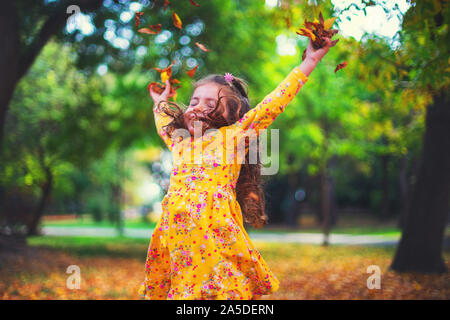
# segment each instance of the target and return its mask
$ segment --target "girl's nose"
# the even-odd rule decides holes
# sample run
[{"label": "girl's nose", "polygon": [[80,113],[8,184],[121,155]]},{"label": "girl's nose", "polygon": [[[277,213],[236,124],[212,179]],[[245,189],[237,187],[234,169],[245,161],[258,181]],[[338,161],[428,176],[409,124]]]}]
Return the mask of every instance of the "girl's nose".
[{"label": "girl's nose", "polygon": [[195,106],[192,111],[193,113],[202,115],[206,112],[207,108],[206,106]]}]

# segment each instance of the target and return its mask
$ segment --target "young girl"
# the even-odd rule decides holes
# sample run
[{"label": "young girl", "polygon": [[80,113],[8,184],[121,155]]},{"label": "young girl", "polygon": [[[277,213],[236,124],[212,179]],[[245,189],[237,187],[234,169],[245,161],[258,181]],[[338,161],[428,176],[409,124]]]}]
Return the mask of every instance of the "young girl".
[{"label": "young girl", "polygon": [[[173,159],[176,155],[180,160],[172,169],[169,189],[162,202],[162,215],[153,233],[146,261],[145,280],[138,291],[144,299],[254,299],[275,292],[279,287],[279,282],[252,243],[243,225],[244,221],[258,228],[266,223],[267,218],[264,212],[264,196],[260,182],[260,163],[253,164],[224,162],[222,157],[217,156],[217,148],[226,149],[224,140],[218,138],[226,136],[238,141],[245,140],[248,130],[254,130],[258,133],[267,128],[299,91],[316,65],[337,41],[327,40],[326,46],[318,50],[314,49],[310,41],[307,48],[305,60],[293,69],[277,88],[263,99],[255,108],[251,109],[244,81],[229,74],[208,76],[195,83],[189,107],[185,109],[168,100],[174,93],[167,80],[165,91],[160,95],[150,88],[154,104],[154,116],[158,133],[172,152]],[[195,120],[202,127],[201,148],[209,150],[203,154],[201,163],[189,161],[182,151],[192,151],[197,138],[193,140]],[[174,138],[175,129],[185,129],[192,136]],[[248,161],[248,149],[246,145],[246,152]]]}]

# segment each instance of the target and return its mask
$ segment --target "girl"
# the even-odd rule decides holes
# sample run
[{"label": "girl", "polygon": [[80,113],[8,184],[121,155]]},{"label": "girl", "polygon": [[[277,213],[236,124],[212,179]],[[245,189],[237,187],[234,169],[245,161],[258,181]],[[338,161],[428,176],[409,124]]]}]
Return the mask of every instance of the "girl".
[{"label": "girl", "polygon": [[[264,196],[260,182],[260,163],[252,164],[239,162],[235,163],[224,162],[215,151],[225,149],[226,143],[218,137],[230,137],[238,143],[245,139],[249,130],[263,130],[267,128],[299,91],[316,65],[338,40],[327,39],[326,46],[315,51],[310,40],[306,52],[306,57],[299,66],[295,67],[274,91],[268,95],[255,108],[251,109],[244,81],[229,74],[207,76],[194,84],[194,91],[188,108],[184,109],[167,100],[175,94],[167,80],[165,91],[160,95],[150,88],[150,93],[154,103],[154,116],[158,133],[172,152],[173,159],[176,155],[181,159],[172,169],[169,189],[162,202],[163,213],[153,233],[146,261],[146,275],[139,292],[144,299],[255,299],[274,292],[279,288],[279,282],[253,245],[243,226],[244,221],[259,228],[268,221],[264,211]],[[210,150],[202,154],[202,162],[194,164],[188,162],[182,151],[192,151],[199,140],[201,148]],[[199,139],[174,137],[175,129],[185,129],[193,137],[195,124],[199,124],[203,136]],[[248,149],[246,144],[246,156],[248,161]],[[231,156],[237,157],[232,151]]]}]

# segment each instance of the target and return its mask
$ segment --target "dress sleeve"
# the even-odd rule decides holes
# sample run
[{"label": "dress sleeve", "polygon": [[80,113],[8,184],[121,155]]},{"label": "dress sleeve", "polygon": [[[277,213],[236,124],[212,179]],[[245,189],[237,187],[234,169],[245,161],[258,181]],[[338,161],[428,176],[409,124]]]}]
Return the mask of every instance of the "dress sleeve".
[{"label": "dress sleeve", "polygon": [[172,142],[172,141],[165,131],[163,126],[165,126],[173,120],[171,117],[162,112],[160,112],[156,109],[155,108],[153,109],[154,113],[154,117],[156,128],[158,134],[163,140],[171,152],[173,147]]},{"label": "dress sleeve", "polygon": [[256,135],[258,135],[268,127],[293,99],[303,85],[308,81],[308,77],[300,70],[299,65],[291,71],[283,81],[279,84],[277,88],[270,93],[254,108],[250,110],[240,119],[232,125],[221,128],[222,134],[234,137],[237,137],[238,143],[243,138],[248,135],[248,131],[253,130]]}]

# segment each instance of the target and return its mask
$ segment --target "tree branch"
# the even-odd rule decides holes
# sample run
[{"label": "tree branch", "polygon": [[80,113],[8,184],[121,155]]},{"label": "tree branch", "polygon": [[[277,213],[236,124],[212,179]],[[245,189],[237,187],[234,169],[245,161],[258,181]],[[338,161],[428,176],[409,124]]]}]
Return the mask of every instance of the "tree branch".
[{"label": "tree branch", "polygon": [[93,11],[99,8],[102,4],[102,0],[69,0],[67,1],[63,1],[52,9],[50,11],[47,19],[30,45],[24,50],[24,54],[21,55],[20,60],[19,68],[16,81],[19,81],[27,72],[42,49],[52,36],[61,30],[64,26],[68,17],[66,11],[68,6],[73,5],[78,5],[82,11]]}]

